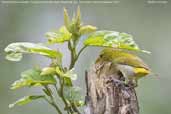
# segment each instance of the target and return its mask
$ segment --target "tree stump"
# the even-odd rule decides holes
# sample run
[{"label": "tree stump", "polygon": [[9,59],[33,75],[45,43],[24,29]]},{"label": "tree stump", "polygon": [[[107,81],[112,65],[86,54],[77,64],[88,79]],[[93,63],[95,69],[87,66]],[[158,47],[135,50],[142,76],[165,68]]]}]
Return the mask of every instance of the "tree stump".
[{"label": "tree stump", "polygon": [[115,66],[112,62],[106,61],[99,61],[98,63],[94,64],[90,70],[91,71],[86,72],[86,76],[85,76],[87,91],[85,99],[86,106],[84,112],[86,114],[139,114],[139,111],[138,102],[135,89],[132,85],[132,84],[125,85],[123,82],[124,82],[124,78],[122,74],[119,70],[117,70]]}]

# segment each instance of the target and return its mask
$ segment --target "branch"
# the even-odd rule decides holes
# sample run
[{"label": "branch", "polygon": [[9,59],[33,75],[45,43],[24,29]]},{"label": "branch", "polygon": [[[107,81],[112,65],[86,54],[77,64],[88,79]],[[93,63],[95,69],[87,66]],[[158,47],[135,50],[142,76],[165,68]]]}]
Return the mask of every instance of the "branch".
[{"label": "branch", "polygon": [[[73,47],[70,40],[68,43],[68,49],[70,50],[71,56],[71,64],[70,62],[69,70],[73,68],[74,67],[76,62],[78,58],[78,55],[76,53],[76,45],[73,45]],[[71,106],[75,113],[76,112],[77,114],[81,114],[77,108],[78,107],[74,104],[70,102],[71,104]],[[80,55],[80,54],[83,50],[85,48],[82,48],[78,54]]]},{"label": "branch", "polygon": [[77,55],[76,60],[78,59],[80,55],[87,46],[83,46],[80,50]]},{"label": "branch", "polygon": [[49,91],[49,93],[48,95],[45,91],[44,93],[51,98],[50,99],[50,100],[45,97],[44,98],[49,104],[55,108],[58,113],[58,114],[62,114],[62,112],[55,102],[55,101],[51,92],[50,93],[51,90],[46,86],[44,86],[45,90]]}]

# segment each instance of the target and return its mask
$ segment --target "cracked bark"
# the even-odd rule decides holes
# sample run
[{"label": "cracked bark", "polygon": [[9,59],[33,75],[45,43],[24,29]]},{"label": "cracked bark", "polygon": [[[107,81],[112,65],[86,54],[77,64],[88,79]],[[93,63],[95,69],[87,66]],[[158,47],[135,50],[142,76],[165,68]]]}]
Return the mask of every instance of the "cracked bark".
[{"label": "cracked bark", "polygon": [[115,65],[110,62],[104,61],[99,61],[99,62],[92,66],[93,67],[89,70],[91,71],[86,72],[85,81],[86,79],[87,94],[85,98],[86,106],[84,112],[84,114],[139,114],[139,111],[138,102],[135,89],[131,84],[127,85],[126,85],[123,83],[124,79],[121,73],[116,69]]}]

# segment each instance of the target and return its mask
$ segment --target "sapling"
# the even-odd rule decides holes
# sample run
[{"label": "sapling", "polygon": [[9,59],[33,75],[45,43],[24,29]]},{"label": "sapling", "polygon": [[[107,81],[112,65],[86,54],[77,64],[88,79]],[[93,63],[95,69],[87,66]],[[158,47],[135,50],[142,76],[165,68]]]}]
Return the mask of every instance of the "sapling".
[{"label": "sapling", "polygon": [[[141,50],[134,41],[131,35],[125,33],[113,31],[103,30],[97,30],[96,26],[88,25],[83,25],[81,21],[81,15],[79,7],[78,8],[76,14],[71,20],[69,17],[66,9],[64,9],[64,25],[57,30],[48,32],[47,31],[46,36],[49,42],[43,43],[17,42],[9,44],[5,49],[6,54],[6,59],[12,61],[17,61],[17,62],[21,60],[24,54],[37,54],[42,55],[48,57],[51,61],[48,66],[44,67],[36,67],[25,71],[21,73],[21,78],[12,84],[11,89],[17,89],[25,87],[40,87],[44,94],[26,96],[9,105],[10,108],[16,105],[21,105],[29,103],[34,100],[40,99],[44,99],[48,103],[55,109],[58,114],[61,114],[65,112],[68,114],[81,114],[79,107],[84,106],[83,96],[80,95],[80,88],[74,85],[73,80],[77,80],[77,75],[74,71],[75,64],[83,51],[86,47],[91,46],[101,47],[108,48],[109,52],[106,51],[103,55],[103,60],[106,56],[106,58],[114,59],[110,61],[113,61],[117,59],[109,56],[112,52],[112,49],[117,49],[127,51],[127,52],[132,51],[146,52],[148,51]],[[55,50],[47,47],[47,43],[49,45],[64,44],[62,43],[66,42],[68,46],[68,50],[70,51],[70,59],[71,61],[69,66],[63,66],[62,56],[66,55],[62,53],[56,49]],[[143,62],[138,66],[143,69],[139,69],[139,72],[144,73],[145,76],[149,70],[144,68],[141,67]],[[84,36],[87,38],[83,41],[83,45],[79,50],[77,47],[79,44],[82,36]],[[59,107],[59,103],[55,100],[58,96],[64,104],[64,108]],[[128,57],[121,53],[122,58],[125,57],[125,62]],[[132,57],[132,64],[136,64],[135,63]],[[51,90],[55,87],[55,91]],[[55,96],[57,92],[57,96]],[[120,62],[121,64],[121,59]]]}]

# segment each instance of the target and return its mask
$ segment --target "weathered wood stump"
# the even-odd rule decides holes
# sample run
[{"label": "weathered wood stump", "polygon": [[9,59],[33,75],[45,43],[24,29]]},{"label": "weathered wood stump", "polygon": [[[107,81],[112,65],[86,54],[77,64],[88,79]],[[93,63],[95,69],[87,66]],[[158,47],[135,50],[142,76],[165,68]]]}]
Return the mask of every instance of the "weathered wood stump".
[{"label": "weathered wood stump", "polygon": [[138,100],[137,99],[135,88],[130,84],[126,85],[123,83],[124,79],[124,78],[121,72],[117,70],[114,64],[110,62],[104,61],[99,61],[99,62],[92,66],[93,67],[89,70],[91,71],[86,72],[86,77],[87,95],[85,99],[86,105],[84,112],[86,114],[139,114]]}]

